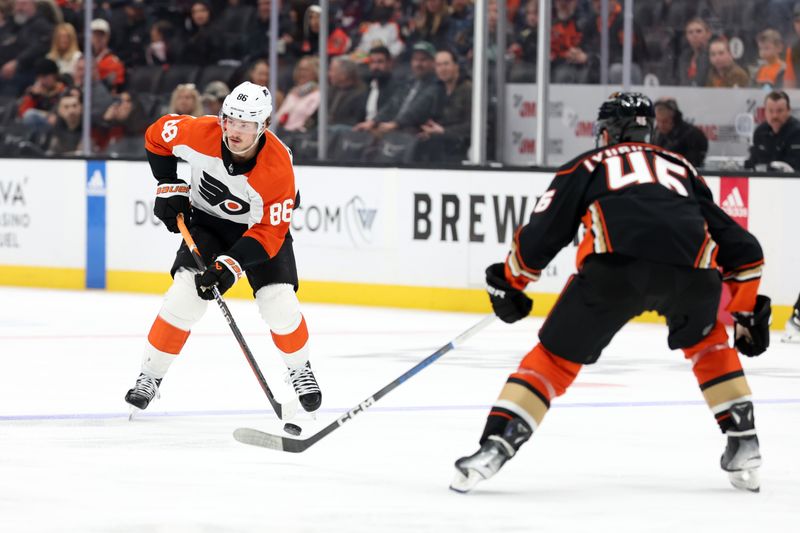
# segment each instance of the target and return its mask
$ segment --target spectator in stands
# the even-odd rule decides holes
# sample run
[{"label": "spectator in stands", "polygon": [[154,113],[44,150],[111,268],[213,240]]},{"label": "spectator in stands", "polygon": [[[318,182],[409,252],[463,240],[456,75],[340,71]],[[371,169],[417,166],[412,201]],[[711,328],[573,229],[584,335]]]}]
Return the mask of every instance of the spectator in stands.
[{"label": "spectator in stands", "polygon": [[[579,17],[577,9],[578,5],[578,0],[555,0],[551,37],[551,67],[553,83],[587,83],[589,75],[589,56],[585,50],[586,29],[583,22]],[[535,39],[538,31],[533,31],[528,24],[528,31],[529,40],[527,44],[530,53],[536,53],[536,43],[530,41],[531,37]],[[526,61],[536,63],[535,55]],[[536,11],[536,19],[538,25],[538,5]]]},{"label": "spectator in stands", "polygon": [[122,11],[121,16],[110,18],[111,34],[112,38],[109,45],[123,62],[128,67],[145,64],[146,60],[145,54],[149,40],[149,27],[146,17],[144,0],[117,0],[117,4],[122,4]]},{"label": "spectator in stands", "polygon": [[210,115],[218,115],[223,103],[224,99],[230,92],[229,88],[223,81],[212,81],[205,88],[201,97],[203,103],[205,114]]},{"label": "spectator in stands", "polygon": [[[302,35],[297,39],[288,44],[288,51],[295,57],[302,57],[308,55],[319,56],[319,32],[322,9],[317,5],[312,5],[307,8],[303,17]],[[349,36],[340,27],[332,27],[328,29],[328,56],[335,56],[343,54],[347,52],[352,44]]]},{"label": "spectator in stands", "polygon": [[18,108],[18,116],[24,125],[40,130],[46,130],[55,123],[55,110],[58,99],[65,86],[59,77],[59,69],[55,62],[47,58],[43,58],[38,61],[36,68],[36,79],[32,86],[27,89]]},{"label": "spectator in stands", "polygon": [[189,36],[185,39],[179,60],[180,63],[203,66],[213,64],[220,58],[220,53],[223,48],[220,35],[211,24],[211,4],[206,0],[196,0],[191,3],[189,19],[187,23]]},{"label": "spectator in stands", "polygon": [[[537,60],[538,34],[539,15],[538,10],[538,0],[529,0],[525,6],[525,14],[524,25],[519,31],[515,32],[514,40],[508,48],[509,53],[513,55],[517,60],[530,65],[535,65]],[[556,3],[556,14],[553,19],[553,23],[551,35],[551,55],[555,44],[557,32],[561,32],[564,36],[563,27],[563,23],[558,15],[558,6],[563,4]],[[560,29],[555,29],[557,25]]]},{"label": "spectator in stands", "polygon": [[793,12],[794,43],[789,47],[787,47],[786,58],[785,57],[786,70],[784,74],[784,87],[793,88],[798,87],[798,75],[800,75],[800,1],[794,5]]},{"label": "spectator in stands", "polygon": [[255,17],[255,7],[240,0],[227,0],[224,6],[219,6],[221,2],[217,1],[217,9],[219,13],[215,21],[215,28],[222,36],[221,43],[224,48],[220,56],[221,58],[239,60],[250,52],[246,48],[246,30],[248,26]]},{"label": "spectator in stands", "polygon": [[58,65],[60,74],[66,74],[73,75],[76,62],[82,55],[77,40],[77,35],[74,27],[69,23],[60,23],[54,27],[51,47],[49,52],[46,57],[54,61]]},{"label": "spectator in stands", "polygon": [[684,50],[679,59],[678,66],[678,78],[680,85],[689,86],[703,86],[708,78],[709,63],[708,46],[712,35],[708,25],[702,18],[693,18],[685,25],[685,34],[689,47]]},{"label": "spectator in stands", "polygon": [[4,92],[18,94],[34,81],[35,74],[34,69],[38,60],[44,58],[50,48],[52,36],[53,24],[37,12],[36,2],[32,0],[15,0],[14,4],[13,17],[15,28],[13,45],[11,45],[12,58],[6,61],[0,68],[0,78],[3,82]]},{"label": "spectator in stands", "polygon": [[792,116],[789,97],[784,91],[772,91],[766,97],[764,102],[765,110],[765,122],[761,123],[755,130],[749,158],[745,163],[745,167],[761,171],[769,169],[791,172],[800,170],[800,121]]},{"label": "spectator in stands", "polygon": [[110,38],[110,25],[105,19],[94,19],[91,23],[91,42],[97,68],[100,79],[108,86],[112,93],[118,92],[125,82],[125,67],[121,60],[109,49],[108,45]]},{"label": "spectator in stands", "polygon": [[147,65],[169,65],[175,61],[176,53],[176,45],[174,41],[174,29],[171,23],[165,20],[159,20],[150,27],[150,41],[145,50],[145,61]]},{"label": "spectator in stands", "polygon": [[168,113],[183,115],[190,115],[196,117],[204,115],[200,95],[194,83],[178,84],[171,94],[170,104],[168,109]]},{"label": "spectator in stands", "polygon": [[[90,112],[92,122],[95,123],[100,121],[106,109],[111,105],[113,98],[109,89],[100,79],[99,72],[95,64],[92,70],[92,84],[91,86],[92,104]],[[74,73],[70,85],[83,93],[84,83],[84,76],[86,65],[85,57],[80,57],[76,63]]]},{"label": "spectator in stands", "polygon": [[[271,14],[271,0],[258,0],[256,7],[256,16],[251,20],[246,32],[246,49],[251,57],[269,57]],[[287,11],[283,8],[284,2],[280,2],[279,8],[277,54],[282,57],[286,52],[288,45],[293,42],[294,25]]]},{"label": "spectator in stands", "polygon": [[472,48],[473,40],[474,11],[473,0],[452,0],[450,10],[450,35],[448,39],[450,45],[457,53],[460,57],[465,57]]},{"label": "spectator in stands", "polygon": [[46,148],[48,155],[72,155],[81,150],[82,132],[82,105],[80,91],[74,90],[63,93],[57,104],[57,119],[52,131]]},{"label": "spectator in stands", "polygon": [[455,53],[449,50],[439,50],[435,57],[435,70],[439,81],[442,85],[445,98],[440,118],[436,120],[429,119],[421,125],[420,142],[417,148],[419,160],[428,161],[460,163],[466,156],[470,140],[472,83],[460,74],[460,70]]},{"label": "spectator in stands", "polygon": [[401,34],[401,29],[398,22],[399,16],[399,5],[397,0],[376,0],[367,20],[361,26],[361,34],[359,42],[353,53],[354,60],[361,60],[366,59],[371,49],[377,46],[385,46],[390,52],[394,59],[404,52],[405,46]]},{"label": "spectator in stands", "polygon": [[384,108],[379,111],[374,119],[365,121],[356,125],[353,129],[369,131],[379,136],[392,131],[401,130],[416,134],[420,131],[420,126],[429,120],[438,118],[442,100],[441,88],[438,84],[434,69],[434,58],[436,51],[431,43],[422,41],[415,44],[412,49],[411,66],[412,75],[408,80],[398,85],[392,98]]},{"label": "spectator in stands", "polygon": [[[254,61],[247,71],[246,79],[251,82],[261,86],[270,87],[270,66],[268,61],[264,58],[259,58]],[[273,97],[273,106],[278,109],[281,105],[285,96],[283,91],[279,90],[271,93]]]},{"label": "spectator in stands", "polygon": [[357,64],[349,58],[340,56],[332,59],[329,67],[328,116],[328,123],[333,126],[340,125],[347,125],[351,126],[363,121],[365,117],[365,107],[364,102],[367,94],[366,87],[360,77]]},{"label": "spectator in stands", "polygon": [[[13,18],[13,12],[11,0],[0,0],[0,67],[16,56],[16,36],[15,38],[16,27]],[[2,78],[0,78],[0,86],[3,86]]]},{"label": "spectator in stands", "polygon": [[320,101],[320,94],[318,82],[319,62],[315,56],[304,56],[298,62],[293,72],[294,84],[276,113],[281,132],[304,132],[314,128],[317,122],[316,117]]},{"label": "spectator in stands", "polygon": [[432,44],[434,48],[442,48],[447,46],[450,33],[449,8],[446,0],[422,0],[419,5],[416,15],[408,21],[408,28],[410,32],[408,39],[409,43],[426,42]]},{"label": "spectator in stands", "polygon": [[[619,0],[608,0],[609,65],[609,82],[618,84],[622,79],[622,71],[624,36],[624,17],[622,11],[622,6]],[[631,81],[635,84],[642,83],[642,73],[641,66],[649,57],[644,34],[637,20],[633,19],[633,63],[631,69]],[[600,0],[592,0],[592,4],[595,15],[594,21],[587,26],[586,31],[590,36],[583,39],[587,49],[596,50],[598,58],[601,42],[601,30],[602,24],[601,11],[602,5]],[[599,61],[596,61],[593,70],[597,71],[599,67]],[[592,75],[594,79],[600,78],[595,71]]]},{"label": "spectator in stands", "polygon": [[762,64],[757,71],[754,77],[754,81],[756,85],[769,88],[782,87],[785,68],[785,64],[780,58],[783,48],[783,40],[779,32],[773,29],[766,29],[758,34],[757,38],[759,58]]},{"label": "spectator in stands", "polygon": [[746,71],[735,62],[730,51],[728,40],[724,37],[716,37],[711,40],[709,48],[709,56],[711,67],[709,71],[706,87],[750,87],[750,78]]},{"label": "spectator in stands", "polygon": [[144,111],[140,100],[125,90],[118,95],[104,113],[100,128],[92,131],[92,135],[99,151],[105,151],[109,146],[126,137],[135,137],[140,138],[150,123],[150,119]]},{"label": "spectator in stands", "polygon": [[702,130],[684,120],[681,112],[675,100],[671,98],[657,100],[655,104],[656,125],[653,137],[652,144],[659,146],[683,156],[696,167],[702,167],[708,150],[708,141]]},{"label": "spectator in stands", "polygon": [[374,119],[378,113],[388,104],[394,92],[395,86],[392,82],[393,59],[389,50],[384,46],[377,46],[370,50],[368,61],[369,73],[369,84],[364,111],[364,118],[369,121]]}]

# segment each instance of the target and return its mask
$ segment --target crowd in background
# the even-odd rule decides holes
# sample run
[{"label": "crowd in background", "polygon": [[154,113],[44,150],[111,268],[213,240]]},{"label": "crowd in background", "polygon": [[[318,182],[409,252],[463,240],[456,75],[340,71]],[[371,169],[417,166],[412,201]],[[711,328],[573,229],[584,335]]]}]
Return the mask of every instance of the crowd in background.
[{"label": "crowd in background", "polygon": [[[459,163],[469,147],[474,7],[472,0],[330,0],[328,93],[329,155],[334,160],[397,163],[412,161]],[[269,61],[271,0],[98,0],[90,27],[92,52],[92,152],[110,155],[143,155],[142,132],[161,113],[216,114],[228,89],[243,80],[270,85]],[[800,70],[800,4],[787,0],[635,0],[632,83],[708,87],[795,87]],[[81,150],[82,79],[87,66],[83,58],[84,17],[80,0],[0,0],[0,153],[47,155],[71,154]],[[310,0],[283,0],[278,7],[279,90],[274,96],[278,132],[294,150],[298,160],[314,159],[320,99],[318,54],[321,8]],[[598,83],[600,79],[600,0],[552,0],[551,81],[555,83]],[[506,49],[497,50],[497,0],[488,0],[489,61],[505,57],[508,82],[535,82],[537,46],[538,0],[506,0]],[[609,83],[622,80],[623,30],[623,0],[609,0]],[[497,111],[490,105],[489,132]]]}]

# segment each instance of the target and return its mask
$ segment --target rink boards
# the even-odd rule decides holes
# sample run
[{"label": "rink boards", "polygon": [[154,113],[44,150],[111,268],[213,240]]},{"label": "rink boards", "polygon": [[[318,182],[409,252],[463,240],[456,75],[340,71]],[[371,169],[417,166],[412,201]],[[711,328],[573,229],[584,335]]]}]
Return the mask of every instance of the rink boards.
[{"label": "rink boards", "polygon": [[[296,167],[296,177],[302,206],[293,213],[292,229],[301,284],[300,298],[307,301],[471,311],[489,310],[482,283],[485,266],[504,259],[514,228],[527,218],[552,178],[552,173],[525,171],[447,170],[322,167]],[[56,160],[4,160],[0,186],[0,280],[7,285],[65,288],[98,288],[118,291],[161,292],[169,285],[169,268],[181,238],[166,231],[152,214],[154,183],[147,162]],[[789,178],[708,177],[708,182],[718,202],[761,240],[767,260],[762,288],[777,304],[774,323],[781,325],[800,288],[796,273],[800,258],[796,233],[796,199],[800,197],[800,180]],[[555,258],[533,290],[536,314],[546,314],[574,266],[577,239]],[[249,287],[243,282],[232,289],[231,296],[249,296]],[[181,163],[178,175],[187,176],[189,168]]]}]

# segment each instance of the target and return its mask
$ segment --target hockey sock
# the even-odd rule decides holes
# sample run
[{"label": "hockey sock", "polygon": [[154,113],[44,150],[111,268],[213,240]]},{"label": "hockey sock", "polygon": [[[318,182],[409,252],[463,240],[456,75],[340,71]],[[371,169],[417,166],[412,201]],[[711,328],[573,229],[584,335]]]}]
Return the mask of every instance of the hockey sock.
[{"label": "hockey sock", "polygon": [[170,324],[160,316],[157,316],[148,335],[148,344],[145,349],[142,366],[142,371],[156,378],[163,378],[171,364],[184,345],[189,336],[190,332],[176,327]]},{"label": "hockey sock", "polygon": [[293,330],[286,332],[271,330],[272,338],[275,345],[281,353],[285,363],[290,368],[302,368],[309,359],[308,339],[309,335],[304,317],[300,314],[300,323]]},{"label": "hockey sock", "polygon": [[720,428],[723,433],[731,427],[729,409],[733,404],[750,400],[751,392],[743,371],[737,352],[728,345],[728,335],[722,323],[718,321],[713,330],[699,343],[684,350],[687,359],[692,360],[693,370],[705,400],[715,417]]},{"label": "hockey sock", "polygon": [[563,394],[576,377],[582,365],[565,360],[553,354],[543,347],[540,343],[524,358],[516,372],[511,374],[490,412],[480,443],[482,444],[489,436],[501,434],[508,421],[516,417],[522,419],[534,432],[549,409],[551,399]]}]

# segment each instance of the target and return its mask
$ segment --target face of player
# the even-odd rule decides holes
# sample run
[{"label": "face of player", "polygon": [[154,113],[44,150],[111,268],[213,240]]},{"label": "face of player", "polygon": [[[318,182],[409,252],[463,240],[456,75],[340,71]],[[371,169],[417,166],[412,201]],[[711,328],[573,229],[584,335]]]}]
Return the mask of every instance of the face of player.
[{"label": "face of player", "polygon": [[765,116],[767,122],[773,131],[777,133],[780,129],[788,120],[791,113],[786,100],[782,99],[776,101],[771,99],[767,99],[765,105]]},{"label": "face of player", "polygon": [[223,117],[222,126],[223,131],[226,135],[229,149],[234,152],[240,152],[254,146],[258,133],[258,123],[254,122],[239,120],[228,117]]}]

